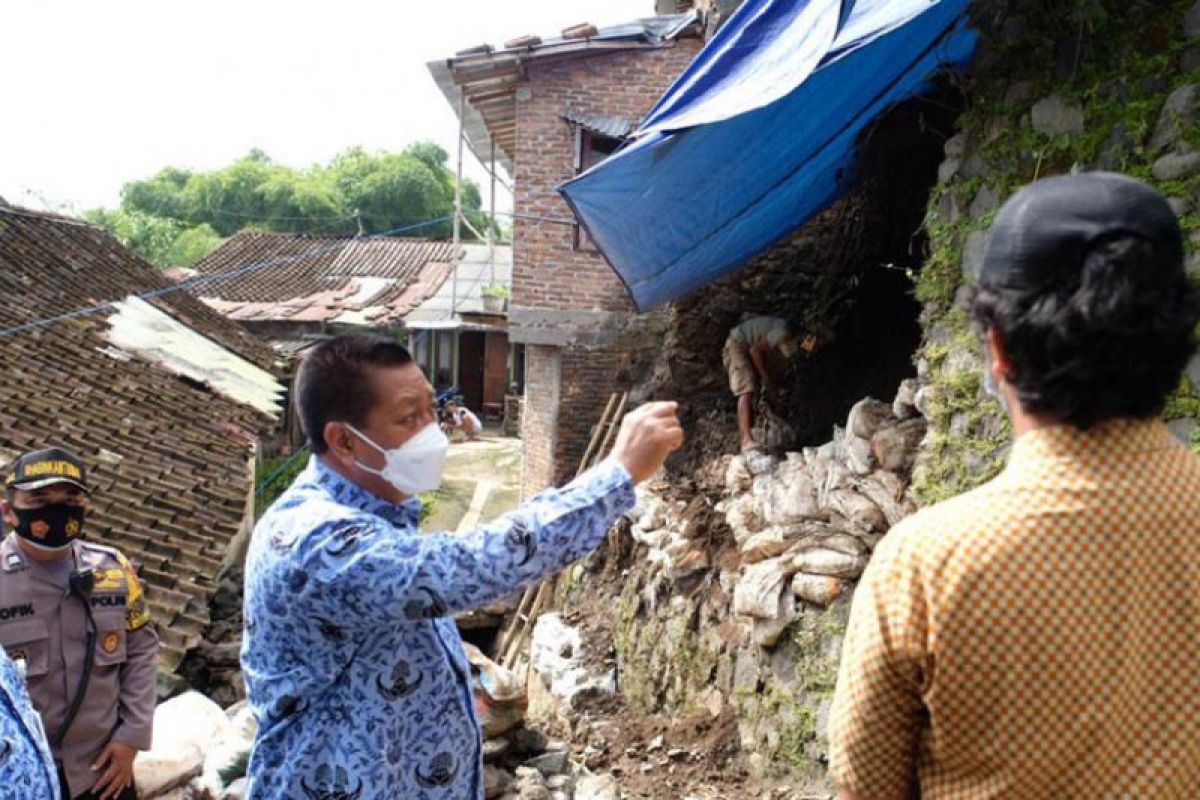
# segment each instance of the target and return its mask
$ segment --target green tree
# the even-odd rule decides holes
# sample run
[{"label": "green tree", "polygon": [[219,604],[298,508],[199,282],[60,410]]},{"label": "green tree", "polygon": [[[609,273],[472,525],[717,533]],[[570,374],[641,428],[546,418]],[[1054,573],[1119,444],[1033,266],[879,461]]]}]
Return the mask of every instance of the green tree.
[{"label": "green tree", "polygon": [[[223,238],[247,227],[279,232],[351,235],[360,231],[371,234],[406,228],[441,217],[448,218],[410,231],[412,236],[450,238],[456,181],[446,150],[432,142],[416,142],[399,153],[370,152],[358,146],[345,150],[328,163],[299,170],[275,163],[263,152],[256,149],[224,168],[200,173],[168,166],[149,178],[130,182],[123,188],[120,208],[89,212],[89,219],[107,228],[149,261],[163,267],[187,263],[207,253]],[[477,183],[463,181],[463,211],[475,229],[483,231],[487,223]],[[462,230],[465,240],[474,237],[469,229]]]},{"label": "green tree", "polygon": [[95,209],[84,214],[84,218],[109,230],[121,243],[146,260],[161,267],[170,266],[167,257],[172,245],[184,228],[183,224],[176,220],[160,217],[134,210],[119,208],[115,210]]},{"label": "green tree", "polygon": [[202,224],[184,230],[176,237],[167,251],[164,262],[151,262],[158,263],[162,266],[186,266],[192,264],[212,252],[223,242],[223,238],[210,226]]}]

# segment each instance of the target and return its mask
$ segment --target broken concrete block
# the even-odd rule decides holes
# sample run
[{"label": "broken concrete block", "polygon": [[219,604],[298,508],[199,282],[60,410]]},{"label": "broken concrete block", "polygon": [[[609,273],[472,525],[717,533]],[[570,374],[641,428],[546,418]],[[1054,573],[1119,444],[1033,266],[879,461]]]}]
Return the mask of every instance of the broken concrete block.
[{"label": "broken concrete block", "polygon": [[582,635],[578,629],[567,624],[557,612],[540,615],[534,626],[530,657],[532,670],[555,697],[572,707],[588,697],[613,694],[616,689],[616,676],[611,668],[585,663],[582,642]]},{"label": "broken concrete block", "polygon": [[585,775],[577,782],[574,796],[576,800],[621,800],[620,788],[615,778],[610,775]]}]

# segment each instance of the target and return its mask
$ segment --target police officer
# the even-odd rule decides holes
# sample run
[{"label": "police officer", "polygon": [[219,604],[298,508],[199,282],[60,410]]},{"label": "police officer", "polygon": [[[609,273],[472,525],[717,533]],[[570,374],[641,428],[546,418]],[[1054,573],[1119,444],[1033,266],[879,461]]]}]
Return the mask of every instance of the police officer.
[{"label": "police officer", "polygon": [[133,784],[133,762],[136,751],[149,749],[156,696],[156,656],[158,645],[141,587],[131,564],[116,550],[80,540],[90,500],[83,463],[71,453],[57,447],[27,453],[15,461],[6,480],[7,497],[2,514],[12,532],[0,544],[0,642],[12,660],[23,666],[32,703],[41,716],[58,769],[63,800],[137,800]]}]

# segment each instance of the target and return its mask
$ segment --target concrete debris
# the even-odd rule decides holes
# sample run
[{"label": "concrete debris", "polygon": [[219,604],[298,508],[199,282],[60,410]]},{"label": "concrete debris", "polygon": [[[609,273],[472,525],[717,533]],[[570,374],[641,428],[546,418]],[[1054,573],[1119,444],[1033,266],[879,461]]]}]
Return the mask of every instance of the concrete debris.
[{"label": "concrete debris", "polygon": [[568,625],[558,613],[542,614],[534,626],[531,649],[531,668],[554,697],[573,707],[590,697],[613,694],[616,690],[616,675],[613,669],[598,670],[596,666],[584,663],[582,635],[578,629]]},{"label": "concrete debris", "polygon": [[608,775],[586,775],[577,782],[575,793],[575,800],[620,800],[621,795],[619,785],[614,777]]}]

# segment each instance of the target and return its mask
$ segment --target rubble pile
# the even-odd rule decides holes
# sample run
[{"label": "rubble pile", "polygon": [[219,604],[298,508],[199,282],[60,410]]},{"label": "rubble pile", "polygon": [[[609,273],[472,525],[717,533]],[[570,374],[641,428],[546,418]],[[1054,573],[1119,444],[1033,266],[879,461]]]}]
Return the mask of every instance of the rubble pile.
[{"label": "rubble pile", "polygon": [[160,701],[188,687],[205,695],[225,709],[245,700],[246,692],[239,661],[244,623],[243,616],[243,575],[239,568],[231,570],[220,577],[218,590],[210,604],[211,622],[198,646],[189,651],[177,673],[179,680],[172,680],[164,689],[160,689]]},{"label": "rubble pile", "polygon": [[917,509],[910,490],[911,472],[927,428],[915,380],[905,380],[891,403],[868,398],[857,402],[826,444],[783,454],[754,453],[716,458],[694,471],[692,489],[681,492],[679,480],[648,487],[629,516],[628,534],[637,546],[622,563],[609,596],[588,600],[600,575],[591,575],[567,607],[609,616],[615,598],[617,607],[610,640],[617,653],[617,686],[621,700],[641,714],[702,713],[715,721],[728,714],[735,718],[740,749],[754,773],[789,767],[798,772],[798,786],[819,796],[826,792],[824,729],[853,590],[877,545],[889,529]]},{"label": "rubble pile", "polygon": [[[714,508],[725,517],[738,549],[742,569],[733,593],[733,613],[769,624],[755,630],[760,644],[769,645],[785,623],[794,618],[795,600],[828,607],[860,576],[875,545],[890,528],[916,509],[908,490],[908,478],[927,427],[916,406],[915,381],[906,381],[891,405],[869,398],[853,406],[844,429],[837,428],[830,443],[779,457],[762,454],[732,457],[726,461],[724,495]],[[660,565],[665,577],[673,580],[709,568],[712,554],[705,544],[703,526],[683,512],[689,503],[648,495],[634,512],[633,538],[648,547],[650,562]]]}]

